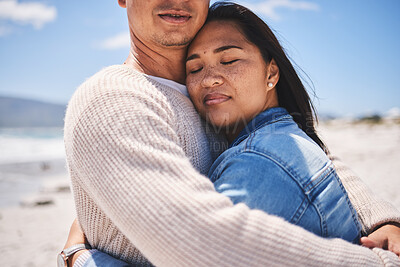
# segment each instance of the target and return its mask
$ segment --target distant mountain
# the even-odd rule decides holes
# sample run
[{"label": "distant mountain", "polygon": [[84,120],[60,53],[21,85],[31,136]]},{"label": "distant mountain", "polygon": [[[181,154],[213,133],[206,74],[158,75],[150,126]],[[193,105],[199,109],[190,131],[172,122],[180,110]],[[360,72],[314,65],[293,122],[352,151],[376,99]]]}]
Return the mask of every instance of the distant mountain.
[{"label": "distant mountain", "polygon": [[66,105],[52,104],[39,101],[9,97],[4,97],[0,96],[0,127],[59,127],[63,126],[63,121],[66,109]]}]

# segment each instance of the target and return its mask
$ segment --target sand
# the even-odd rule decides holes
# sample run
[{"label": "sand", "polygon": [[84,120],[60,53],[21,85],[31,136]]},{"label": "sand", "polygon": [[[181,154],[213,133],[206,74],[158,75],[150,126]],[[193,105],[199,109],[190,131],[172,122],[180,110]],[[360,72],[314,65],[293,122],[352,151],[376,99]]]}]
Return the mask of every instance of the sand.
[{"label": "sand", "polygon": [[[25,177],[30,176],[31,180],[36,180],[29,183],[31,187],[36,188],[36,183],[41,183],[37,190],[15,198],[9,197],[6,202],[8,206],[0,206],[0,266],[56,266],[56,257],[58,253],[64,245],[68,232],[70,226],[75,216],[75,211],[73,199],[69,187],[69,181],[67,173],[64,166],[64,160],[54,162],[21,164],[8,165],[0,167],[3,176],[12,176],[13,180],[18,177],[18,183],[27,183]],[[0,187],[6,185],[11,194],[15,194],[15,186],[20,191],[30,191],[25,186],[18,184],[10,185],[4,177],[0,182]],[[24,174],[29,171],[30,175]]]},{"label": "sand", "polygon": [[[8,195],[15,195],[11,190],[17,186],[19,191],[29,191],[26,187],[18,185],[18,183],[27,183],[26,177],[33,176],[39,184],[36,190],[30,193],[18,195],[15,199],[2,197],[0,204],[0,266],[55,266],[57,254],[64,245],[70,225],[75,217],[74,203],[70,191],[66,190],[69,184],[68,177],[61,160],[45,164],[41,162],[17,165],[0,166],[0,188],[3,193],[12,192]],[[321,134],[331,151],[349,165],[373,189],[375,193],[391,202],[400,210],[400,181],[399,177],[400,169],[400,125],[388,124],[374,125],[362,124],[356,125],[343,121],[334,121],[329,123],[325,123],[319,126]],[[13,186],[12,181],[17,181]]]},{"label": "sand", "polygon": [[400,124],[385,123],[379,124],[359,124],[347,123],[344,121],[340,120],[325,124],[320,125],[320,133],[333,155],[340,157],[352,170],[356,172],[373,191],[382,198],[392,203],[396,208],[400,210]]}]

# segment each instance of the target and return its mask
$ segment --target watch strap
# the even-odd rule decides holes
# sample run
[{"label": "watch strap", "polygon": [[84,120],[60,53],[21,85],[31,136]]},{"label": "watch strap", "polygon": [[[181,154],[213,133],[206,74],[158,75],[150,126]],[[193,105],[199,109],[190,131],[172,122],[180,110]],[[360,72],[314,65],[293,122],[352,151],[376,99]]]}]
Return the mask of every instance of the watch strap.
[{"label": "watch strap", "polygon": [[65,256],[67,258],[74,254],[75,253],[81,250],[86,249],[90,249],[91,247],[90,245],[84,244],[76,244],[63,250],[62,252]]}]

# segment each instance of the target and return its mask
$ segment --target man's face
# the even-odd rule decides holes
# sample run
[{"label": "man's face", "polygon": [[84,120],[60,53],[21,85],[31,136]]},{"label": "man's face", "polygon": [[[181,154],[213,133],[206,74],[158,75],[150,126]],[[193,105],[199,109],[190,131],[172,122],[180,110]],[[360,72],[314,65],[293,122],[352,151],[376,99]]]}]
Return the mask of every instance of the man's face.
[{"label": "man's face", "polygon": [[127,0],[126,3],[130,28],[138,39],[148,45],[154,45],[164,47],[178,47],[187,46],[201,28],[205,21],[207,14],[210,0]]}]

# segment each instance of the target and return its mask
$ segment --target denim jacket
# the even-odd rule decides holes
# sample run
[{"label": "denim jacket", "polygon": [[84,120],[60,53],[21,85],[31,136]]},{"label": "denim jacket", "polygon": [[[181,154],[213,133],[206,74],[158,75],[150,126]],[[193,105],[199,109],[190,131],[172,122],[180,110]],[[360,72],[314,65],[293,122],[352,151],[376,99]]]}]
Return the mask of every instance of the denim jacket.
[{"label": "denim jacket", "polygon": [[280,107],[269,109],[261,113],[254,118],[230,145],[228,149],[218,157],[210,169],[209,176],[217,191],[231,198],[234,204],[241,202],[253,209],[259,209],[271,214],[277,215],[314,233],[323,237],[338,237],[354,243],[358,243],[361,231],[361,226],[357,218],[357,214],[350,202],[346,192],[337,175],[332,163],[320,147],[300,129],[285,109]]}]

